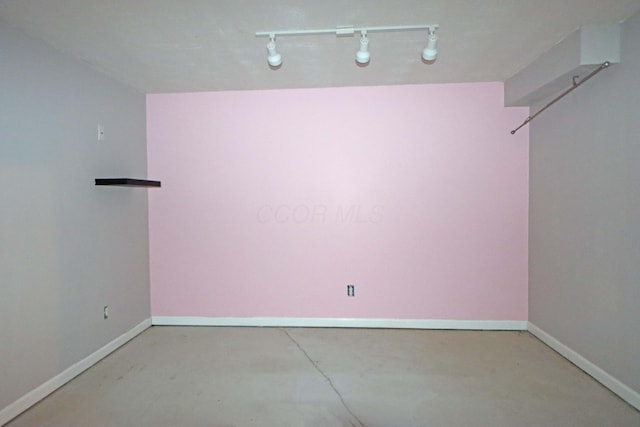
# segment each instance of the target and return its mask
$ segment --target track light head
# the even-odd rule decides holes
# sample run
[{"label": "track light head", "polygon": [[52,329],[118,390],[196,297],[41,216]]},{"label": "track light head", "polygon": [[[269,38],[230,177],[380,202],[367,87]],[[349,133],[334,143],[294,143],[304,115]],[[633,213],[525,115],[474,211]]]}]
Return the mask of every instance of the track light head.
[{"label": "track light head", "polygon": [[425,48],[422,53],[422,58],[426,61],[431,62],[437,60],[437,45],[438,37],[435,33],[435,29],[429,27],[429,33],[427,46]]},{"label": "track light head", "polygon": [[275,35],[270,35],[270,40],[267,45],[268,57],[268,62],[271,67],[279,67],[282,63],[282,58],[280,54],[276,50],[275,39]]},{"label": "track light head", "polygon": [[360,43],[360,47],[356,54],[356,62],[361,65],[365,65],[369,63],[370,59],[370,53],[368,49],[368,43],[369,43],[366,30],[362,30],[361,35]]}]

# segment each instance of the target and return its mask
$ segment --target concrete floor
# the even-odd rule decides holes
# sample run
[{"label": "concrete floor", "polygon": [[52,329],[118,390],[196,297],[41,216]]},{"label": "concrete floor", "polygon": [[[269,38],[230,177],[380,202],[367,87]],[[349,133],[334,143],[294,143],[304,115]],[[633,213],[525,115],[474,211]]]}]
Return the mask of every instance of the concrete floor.
[{"label": "concrete floor", "polygon": [[67,426],[116,427],[131,426],[296,427],[373,426],[386,427],[435,426],[640,426],[640,413],[556,353],[527,332],[433,331],[407,330],[239,328],[187,327],[152,327],[10,423],[9,427],[34,426]]}]

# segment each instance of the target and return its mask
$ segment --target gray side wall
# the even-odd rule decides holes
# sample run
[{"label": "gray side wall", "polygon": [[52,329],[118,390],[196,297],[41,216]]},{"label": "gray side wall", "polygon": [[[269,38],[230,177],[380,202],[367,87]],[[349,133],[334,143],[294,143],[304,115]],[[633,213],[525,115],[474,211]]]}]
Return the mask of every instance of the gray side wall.
[{"label": "gray side wall", "polygon": [[[148,226],[147,190],[94,187],[94,177],[126,176],[146,177],[146,149],[145,96],[106,78],[80,61],[74,60],[0,22],[0,410],[149,317]],[[106,127],[106,142],[97,142],[97,123]],[[103,305],[111,306],[111,319],[103,320]]]},{"label": "gray side wall", "polygon": [[640,64],[640,14],[623,23],[622,42],[622,63],[611,66],[545,112],[532,123],[530,138],[530,173],[529,320],[635,390],[640,391]]}]

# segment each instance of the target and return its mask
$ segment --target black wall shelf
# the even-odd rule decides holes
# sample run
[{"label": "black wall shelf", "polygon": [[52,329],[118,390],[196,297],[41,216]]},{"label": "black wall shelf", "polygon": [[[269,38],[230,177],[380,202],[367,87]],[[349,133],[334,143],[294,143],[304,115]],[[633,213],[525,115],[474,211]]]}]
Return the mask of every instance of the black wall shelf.
[{"label": "black wall shelf", "polygon": [[127,178],[95,178],[95,186],[113,186],[136,187],[148,187],[154,188],[161,187],[161,182],[159,181],[146,180]]}]

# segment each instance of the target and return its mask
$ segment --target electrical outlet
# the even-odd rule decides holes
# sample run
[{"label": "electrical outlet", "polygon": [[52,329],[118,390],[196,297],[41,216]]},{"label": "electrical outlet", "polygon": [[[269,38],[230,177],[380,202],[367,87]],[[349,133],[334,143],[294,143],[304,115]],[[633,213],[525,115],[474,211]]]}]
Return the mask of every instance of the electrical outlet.
[{"label": "electrical outlet", "polygon": [[109,306],[107,305],[108,306],[104,306],[103,311],[103,315],[104,319],[108,319],[109,317]]},{"label": "electrical outlet", "polygon": [[100,124],[98,124],[98,126],[97,137],[98,141],[104,141],[105,139],[105,133],[104,126]]},{"label": "electrical outlet", "polygon": [[355,285],[347,285],[347,295],[350,297],[354,297],[355,295]]}]

